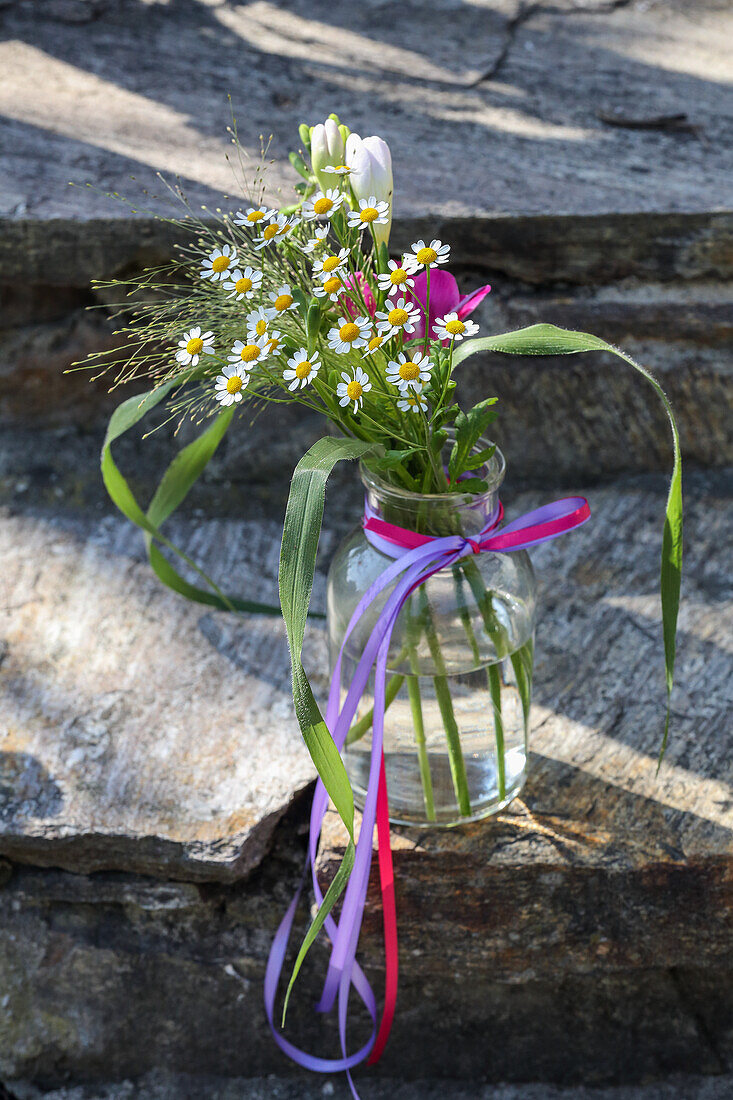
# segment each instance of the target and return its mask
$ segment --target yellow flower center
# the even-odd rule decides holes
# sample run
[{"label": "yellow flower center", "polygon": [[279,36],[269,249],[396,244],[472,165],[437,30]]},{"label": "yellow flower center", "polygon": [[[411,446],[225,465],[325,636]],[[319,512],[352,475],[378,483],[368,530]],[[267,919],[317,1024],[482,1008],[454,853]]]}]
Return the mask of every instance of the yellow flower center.
[{"label": "yellow flower center", "polygon": [[288,309],[293,303],[293,297],[289,294],[279,294],[274,302],[274,307],[278,312],[282,312]]},{"label": "yellow flower center", "polygon": [[246,220],[251,223],[255,223],[263,219],[265,215],[263,211],[259,210],[251,210],[246,216]]},{"label": "yellow flower center", "polygon": [[259,336],[265,335],[267,331],[267,320],[261,319],[256,322],[255,329],[256,335]]},{"label": "yellow flower center", "polygon": [[410,360],[399,366],[399,376],[405,381],[413,381],[419,378],[420,374],[420,366]]},{"label": "yellow flower center", "polygon": [[421,406],[421,402],[419,398],[414,396],[409,396],[406,400],[408,405],[413,406]]},{"label": "yellow flower center", "polygon": [[268,341],[268,344],[270,352],[274,352],[279,345],[280,341],[276,336]]},{"label": "yellow flower center", "polygon": [[342,164],[341,165],[337,165],[333,167],[338,171],[350,171],[350,170],[349,166]]},{"label": "yellow flower center", "polygon": [[423,265],[429,265],[435,263],[438,257],[437,251],[430,247],[424,247],[417,252],[416,257],[417,262]]},{"label": "yellow flower center", "polygon": [[227,380],[226,387],[227,392],[231,394],[235,394],[241,390],[243,386],[243,379],[237,375],[233,375]]},{"label": "yellow flower center", "polygon": [[369,351],[372,351],[381,346],[382,341],[382,337],[378,336],[375,336],[370,339],[368,346]]},{"label": "yellow flower center", "polygon": [[257,344],[249,344],[242,348],[241,355],[242,362],[251,362],[259,358],[262,349]]},{"label": "yellow flower center", "polygon": [[278,234],[279,228],[277,224],[270,224],[265,228],[263,233],[263,237],[265,241],[270,241]]},{"label": "yellow flower center", "polygon": [[405,310],[401,308],[394,308],[387,315],[390,325],[400,327],[404,325],[409,319],[409,313]]},{"label": "yellow flower center", "polygon": [[366,207],[359,210],[359,215],[362,222],[371,223],[375,221],[379,216],[379,211],[373,207]]},{"label": "yellow flower center", "polygon": [[331,210],[334,204],[330,198],[323,196],[315,201],[314,206],[314,212],[318,215],[324,214]]},{"label": "yellow flower center", "polygon": [[449,334],[454,335],[462,334],[464,331],[466,326],[460,319],[456,319],[450,321],[445,324],[445,329]]},{"label": "yellow flower center", "polygon": [[200,338],[193,338],[188,340],[186,347],[187,353],[193,356],[198,354],[202,351],[204,344],[203,340]]},{"label": "yellow flower center", "polygon": [[251,279],[247,277],[243,277],[235,282],[235,292],[238,294],[244,294],[252,289],[253,283]]},{"label": "yellow flower center", "polygon": [[324,272],[329,273],[339,266],[340,262],[341,262],[339,256],[331,255],[324,260],[322,268]]},{"label": "yellow flower center", "polygon": [[324,283],[324,289],[327,295],[334,294],[342,285],[341,279],[335,276],[333,276]]},{"label": "yellow flower center", "polygon": [[307,377],[311,372],[312,366],[310,361],[304,360],[295,367],[295,377],[301,380]]},{"label": "yellow flower center", "polygon": [[397,268],[391,272],[390,279],[392,285],[401,285],[407,280],[407,272],[402,268]]},{"label": "yellow flower center", "polygon": [[221,273],[229,268],[230,260],[229,256],[222,255],[215,258],[212,263],[212,271],[216,273]]},{"label": "yellow flower center", "polygon": [[356,401],[363,396],[363,388],[360,382],[353,380],[347,384],[346,390],[347,394],[350,400]]},{"label": "yellow flower center", "polygon": [[344,342],[350,343],[351,342],[358,338],[360,331],[359,326],[351,322],[340,327],[339,332],[340,339]]}]

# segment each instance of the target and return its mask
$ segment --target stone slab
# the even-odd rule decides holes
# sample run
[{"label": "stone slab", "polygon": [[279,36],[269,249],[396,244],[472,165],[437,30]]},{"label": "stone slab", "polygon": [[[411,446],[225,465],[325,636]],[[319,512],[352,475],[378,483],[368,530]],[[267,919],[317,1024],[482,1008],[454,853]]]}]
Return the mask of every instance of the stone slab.
[{"label": "stone slab", "polygon": [[[134,209],[170,210],[156,171],[178,180],[195,208],[242,192],[227,163],[230,94],[242,143],[257,158],[260,134],[274,134],[267,177],[273,199],[287,200],[293,182],[285,159],[302,120],[317,121],[335,106],[356,130],[382,133],[392,144],[396,173],[397,244],[418,230],[458,238],[468,260],[487,257],[502,270],[583,269],[588,272],[655,265],[675,254],[682,269],[686,243],[694,239],[707,267],[731,267],[730,224],[717,213],[733,210],[731,65],[727,49],[733,16],[725,0],[705,0],[691,8],[680,0],[520,4],[518,0],[411,0],[395,7],[378,0],[356,5],[340,0],[166,4],[151,0],[101,0],[91,5],[13,0],[3,6],[4,41],[0,45],[0,100],[5,155],[0,182],[4,277],[52,284],[73,276],[76,286],[156,245],[147,222],[126,237],[104,223],[133,213],[104,196],[115,191],[128,195]],[[646,214],[660,221],[652,241]],[[679,127],[663,120],[684,115]],[[567,226],[562,216],[584,220]]]},{"label": "stone slab", "polygon": [[[42,1087],[134,1079],[155,1069],[234,1077],[290,1072],[268,1034],[260,1002],[268,945],[300,876],[308,808],[302,780],[269,765],[294,732],[285,703],[286,657],[283,635],[266,619],[237,620],[181,608],[147,577],[138,546],[115,519],[88,519],[30,509],[3,517],[4,555],[17,579],[1,620],[7,647],[0,675],[3,712],[12,716],[9,780],[2,789],[0,920],[0,1079],[27,1079]],[[722,1074],[733,1060],[733,777],[731,773],[732,595],[726,552],[731,540],[730,481],[708,474],[686,480],[688,531],[674,722],[668,758],[655,776],[664,699],[656,588],[663,487],[644,478],[590,491],[594,520],[571,538],[541,547],[534,556],[542,588],[530,780],[521,800],[495,821],[448,833],[394,833],[401,943],[400,1012],[378,1076],[597,1084],[637,1082],[674,1073]],[[135,726],[122,706],[105,716],[97,711],[131,672],[108,664],[112,649],[146,664],[146,679],[165,682],[170,715],[183,661],[189,705],[199,708],[198,779],[193,798],[188,749],[177,772],[164,770],[154,745],[166,744],[170,761],[183,744],[180,720],[154,742],[162,711],[143,696],[135,713],[140,749],[129,748]],[[276,546],[267,523],[179,519],[171,534],[222,578],[260,577]],[[293,1005],[291,1038],[325,1053],[337,1042],[331,1024],[310,1012],[326,953],[315,950]],[[329,496],[322,564],[353,517],[359,494],[339,490]],[[378,990],[383,980],[378,900],[370,895],[361,958]],[[267,831],[255,853],[250,834],[232,840],[230,821],[259,805]],[[321,634],[315,624],[306,648],[316,691],[322,696],[327,682]],[[243,684],[239,749],[228,731],[231,680]],[[340,836],[331,822],[320,864],[326,878],[339,856]],[[109,790],[141,791],[146,780],[153,799],[111,805]],[[540,503],[547,494],[525,493],[505,500],[510,516]],[[223,805],[229,813],[209,816],[203,845],[193,807]],[[67,645],[88,630],[85,668],[75,667]],[[287,809],[277,825],[265,795]],[[246,758],[261,749],[266,724],[265,763]],[[323,606],[323,574],[319,571],[315,606]],[[59,699],[72,719],[59,722]]]}]

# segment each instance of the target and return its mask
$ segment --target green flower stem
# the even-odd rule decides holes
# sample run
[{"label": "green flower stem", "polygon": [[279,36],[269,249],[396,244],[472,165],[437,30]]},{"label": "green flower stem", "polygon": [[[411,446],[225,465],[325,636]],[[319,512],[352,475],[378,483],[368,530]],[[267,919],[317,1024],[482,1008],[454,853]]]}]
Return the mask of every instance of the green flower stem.
[{"label": "green flower stem", "polygon": [[[349,746],[361,738],[371,729],[373,721],[373,706],[358,721],[352,725],[348,731],[345,744]],[[405,679],[403,675],[398,674],[392,676],[387,682],[385,690],[385,713],[397,695]]]},{"label": "green flower stem", "polygon": [[458,728],[455,718],[450,690],[437,634],[434,627],[425,593],[420,588],[419,596],[424,614],[424,629],[433,662],[439,673],[433,680],[437,699],[442,718],[449,751],[450,766],[457,803],[462,816],[471,816],[471,806],[467,777]]},{"label": "green flower stem", "polygon": [[426,815],[429,821],[435,821],[436,817],[430,765],[425,736],[420,688],[417,676],[418,670],[418,663],[416,650],[412,648],[409,655],[410,662],[414,675],[408,678],[407,684],[418,756]]},{"label": "green flower stem", "polygon": [[498,664],[490,664],[487,669],[488,684],[492,700],[495,732],[498,786],[498,796],[502,802],[506,797],[506,769],[504,728],[502,714],[501,683],[500,670]]}]

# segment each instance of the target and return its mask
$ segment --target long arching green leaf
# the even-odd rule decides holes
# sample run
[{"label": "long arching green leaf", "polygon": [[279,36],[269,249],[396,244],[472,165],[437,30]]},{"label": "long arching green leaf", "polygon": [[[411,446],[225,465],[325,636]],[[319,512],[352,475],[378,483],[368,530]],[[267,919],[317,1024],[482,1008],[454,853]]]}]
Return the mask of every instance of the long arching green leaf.
[{"label": "long arching green leaf", "polygon": [[[279,614],[279,608],[274,605],[244,600],[224,594],[213,580],[187,555],[162,534],[160,527],[184,499],[214,453],[231,422],[233,409],[223,410],[199,437],[180,452],[169,465],[147,511],[143,511],[112,457],[112,444],[137,423],[169,393],[181,380],[172,380],[146,393],[129,398],[116,409],[110,419],[101,453],[101,471],[106,488],[112,500],[122,513],[143,531],[150,564],[160,580],[175,591],[189,599],[221,610]],[[185,580],[155,544],[160,543],[179,557],[207,584],[209,590],[198,587]]]},{"label": "long arching green leaf", "polygon": [[455,351],[453,357],[454,367],[470,356],[482,352],[494,352],[523,355],[557,355],[596,351],[607,352],[625,361],[647,379],[661,400],[670,423],[673,447],[673,467],[668,494],[662,543],[660,583],[667,697],[665,724],[659,758],[660,763],[667,745],[676,650],[676,633],[680,597],[683,541],[682,464],[678,429],[670,403],[660,384],[649,371],[623,352],[593,335],[559,328],[548,324],[538,324],[521,330],[489,337],[465,341]]}]

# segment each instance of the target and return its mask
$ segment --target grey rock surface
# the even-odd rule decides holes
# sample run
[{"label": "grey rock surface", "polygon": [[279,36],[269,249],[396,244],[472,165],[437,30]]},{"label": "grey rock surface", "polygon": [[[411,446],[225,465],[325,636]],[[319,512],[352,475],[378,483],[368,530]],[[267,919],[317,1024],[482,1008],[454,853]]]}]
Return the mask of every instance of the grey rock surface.
[{"label": "grey rock surface", "polygon": [[[274,620],[237,620],[184,607],[153,584],[135,538],[115,518],[87,519],[29,509],[3,518],[6,596],[2,600],[0,707],[3,716],[0,911],[0,1079],[31,1080],[40,1087],[133,1079],[156,1070],[235,1077],[288,1072],[261,1013],[261,985],[269,943],[300,875],[307,817],[307,763],[288,710],[285,641]],[[711,474],[687,478],[688,549],[672,739],[668,756],[655,776],[664,693],[656,589],[663,492],[646,478],[590,492],[594,520],[571,538],[539,549],[534,557],[544,592],[538,651],[531,779],[521,799],[494,822],[445,834],[395,834],[402,959],[400,1008],[392,1042],[376,1072],[389,1078],[623,1083],[676,1073],[721,1074],[733,1057],[731,683],[730,482]],[[243,591],[259,577],[259,596],[274,592],[273,532],[268,522],[180,519],[170,533],[215,574]],[[319,947],[305,972],[289,1026],[294,1040],[325,1052],[336,1041],[331,1024],[310,1011],[325,956]],[[322,566],[358,507],[358,493],[338,488],[329,498]],[[382,962],[377,895],[369,901],[361,957],[379,990]],[[317,692],[327,687],[322,631],[315,623],[306,648]],[[326,834],[320,871],[330,875],[342,843],[333,825]],[[506,501],[510,515],[540,503],[545,494],[524,494]],[[141,686],[135,706],[116,685]],[[324,577],[320,571],[314,602],[322,607]],[[74,656],[74,643],[87,645],[86,657]]]}]

